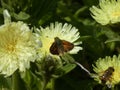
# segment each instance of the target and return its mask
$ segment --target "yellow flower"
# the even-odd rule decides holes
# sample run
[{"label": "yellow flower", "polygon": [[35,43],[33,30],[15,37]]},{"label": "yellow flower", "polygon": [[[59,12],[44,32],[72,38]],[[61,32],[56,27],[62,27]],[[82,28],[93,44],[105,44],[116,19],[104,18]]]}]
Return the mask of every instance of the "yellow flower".
[{"label": "yellow flower", "polygon": [[[41,47],[39,48],[38,52],[40,56],[40,58],[42,58],[49,55],[55,57],[55,58],[59,58],[59,57],[58,55],[54,55],[50,53],[50,48],[54,41],[57,36],[59,39],[67,41],[73,44],[74,44],[74,48],[66,53],[75,54],[80,50],[83,50],[81,49],[83,48],[78,45],[82,43],[81,41],[77,41],[80,37],[80,36],[78,31],[79,30],[74,27],[71,27],[73,26],[66,23],[64,25],[61,23],[56,22],[55,24],[51,23],[50,26],[46,27],[47,28],[42,28],[41,26],[40,30],[38,29],[34,30],[37,32],[35,34],[37,38],[37,40]],[[39,43],[40,40],[42,43]]]},{"label": "yellow flower", "polygon": [[102,25],[112,24],[120,22],[120,0],[100,0],[99,5],[99,7],[93,6],[90,8],[91,14],[92,12],[92,17],[99,23]]},{"label": "yellow flower", "polygon": [[109,88],[114,87],[114,85],[118,84],[120,81],[120,54],[118,57],[114,55],[113,57],[107,56],[106,57],[102,59],[103,58],[99,58],[95,64],[94,66],[93,64],[93,69],[97,75],[94,77],[95,80],[102,84],[104,84],[108,86]]},{"label": "yellow flower", "polygon": [[36,52],[35,45],[35,41],[32,33],[27,25],[28,24],[26,24],[22,22],[10,22],[10,20],[6,20],[7,19],[8,19],[10,18],[5,18],[5,22],[6,21],[5,24],[0,26],[0,73],[6,75],[4,76],[9,76],[13,74],[17,69],[21,72],[24,72],[25,70],[30,68],[30,63],[31,61],[34,62],[36,58]]}]

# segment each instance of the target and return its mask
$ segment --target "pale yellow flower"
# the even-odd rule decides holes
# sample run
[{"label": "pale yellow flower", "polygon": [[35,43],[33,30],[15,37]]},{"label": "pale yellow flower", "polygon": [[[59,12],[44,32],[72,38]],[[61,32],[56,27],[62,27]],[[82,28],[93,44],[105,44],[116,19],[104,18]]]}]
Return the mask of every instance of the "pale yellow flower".
[{"label": "pale yellow flower", "polygon": [[[50,48],[54,41],[55,37],[57,37],[61,39],[61,40],[65,40],[73,44],[74,44],[74,48],[68,52],[67,53],[71,54],[75,54],[80,50],[82,50],[82,47],[78,46],[82,43],[81,41],[77,41],[80,37],[80,35],[78,31],[79,30],[74,27],[72,27],[72,25],[66,23],[64,24],[56,22],[55,24],[51,23],[50,26],[46,27],[47,28],[42,28],[42,27],[39,29],[34,30],[36,31],[35,35],[36,35],[38,43],[43,47],[40,47],[38,51],[38,52],[40,56],[40,58],[42,58],[46,56],[46,55],[50,55],[56,58],[60,58],[59,57],[58,55],[52,55],[50,52]],[[41,43],[38,42],[41,41]]]},{"label": "pale yellow flower", "polygon": [[6,21],[5,24],[0,26],[0,73],[6,75],[4,76],[9,76],[13,74],[17,69],[21,72],[24,72],[25,70],[30,68],[30,62],[34,62],[36,58],[36,52],[35,45],[35,41],[32,33],[27,25],[27,24],[24,23],[19,21],[20,22],[10,22],[10,20],[6,20],[6,19],[8,19],[9,18],[5,18],[5,22]]},{"label": "pale yellow flower", "polygon": [[[115,54],[113,57],[107,56],[104,58],[99,58],[95,64],[94,66],[93,64],[93,70],[94,70],[96,74],[97,75],[93,78],[101,84],[103,84],[102,79],[103,77],[105,82],[103,83],[109,87],[109,88],[113,87],[120,82],[120,55],[117,57]],[[112,68],[112,69],[109,68],[113,67]]]},{"label": "pale yellow flower", "polygon": [[120,22],[120,0],[100,0],[98,7],[94,6],[91,7],[90,10],[92,14],[92,16],[96,21],[102,25],[113,24]]}]

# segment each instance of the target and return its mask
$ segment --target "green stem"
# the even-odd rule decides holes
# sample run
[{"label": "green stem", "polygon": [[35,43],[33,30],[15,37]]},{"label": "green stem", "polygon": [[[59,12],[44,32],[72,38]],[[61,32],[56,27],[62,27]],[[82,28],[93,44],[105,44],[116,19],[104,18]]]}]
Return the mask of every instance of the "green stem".
[{"label": "green stem", "polygon": [[105,85],[102,89],[102,90],[106,90],[106,89]]},{"label": "green stem", "polygon": [[113,88],[112,86],[111,90],[115,90],[114,86]]},{"label": "green stem", "polygon": [[17,73],[15,72],[12,76],[12,89],[10,90],[18,90],[17,87],[18,89],[17,82]]},{"label": "green stem", "polygon": [[12,75],[12,79],[11,83],[12,81],[11,90],[20,90],[24,88],[24,90],[27,90],[25,89],[26,87],[25,88],[24,84],[21,78],[20,77],[19,73],[17,71]]},{"label": "green stem", "polygon": [[47,84],[45,90],[56,90],[54,88],[55,80],[56,79],[51,79]]}]

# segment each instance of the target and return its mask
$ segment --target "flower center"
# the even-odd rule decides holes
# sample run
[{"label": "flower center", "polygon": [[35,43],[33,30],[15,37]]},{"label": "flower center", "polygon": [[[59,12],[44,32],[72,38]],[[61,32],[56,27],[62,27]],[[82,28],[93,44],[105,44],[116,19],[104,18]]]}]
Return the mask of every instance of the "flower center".
[{"label": "flower center", "polygon": [[42,48],[40,48],[40,51],[42,51],[46,53],[49,53],[50,46],[51,46],[54,40],[55,39],[52,39],[47,37],[43,37],[41,38],[42,42]]},{"label": "flower center", "polygon": [[15,43],[13,42],[9,43],[8,43],[6,47],[6,50],[10,53],[15,51]]}]

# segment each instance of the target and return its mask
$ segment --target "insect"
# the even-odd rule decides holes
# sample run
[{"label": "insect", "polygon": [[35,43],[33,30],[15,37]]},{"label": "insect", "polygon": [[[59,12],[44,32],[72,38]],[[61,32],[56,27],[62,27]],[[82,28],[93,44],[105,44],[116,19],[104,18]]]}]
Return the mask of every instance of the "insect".
[{"label": "insect", "polygon": [[64,54],[64,52],[67,52],[73,49],[74,48],[74,44],[71,43],[65,40],[62,40],[57,37],[56,38],[55,36],[54,41],[51,46],[50,49],[50,53],[54,55],[57,55]]},{"label": "insect", "polygon": [[100,76],[101,81],[104,85],[108,80],[110,80],[111,77],[114,71],[114,68],[113,67],[110,67],[106,70],[105,70],[102,76]]}]

